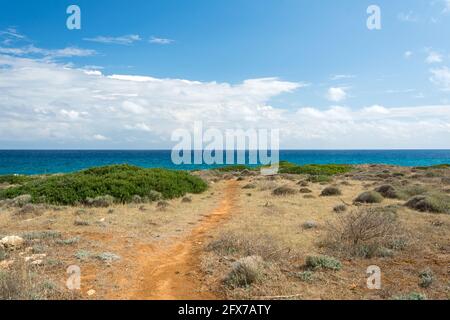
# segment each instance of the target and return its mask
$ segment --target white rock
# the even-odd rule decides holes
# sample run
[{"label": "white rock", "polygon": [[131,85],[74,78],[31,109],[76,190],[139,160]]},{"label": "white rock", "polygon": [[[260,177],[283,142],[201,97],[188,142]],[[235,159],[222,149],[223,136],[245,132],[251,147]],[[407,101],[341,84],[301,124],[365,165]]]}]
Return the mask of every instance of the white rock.
[{"label": "white rock", "polygon": [[16,236],[7,236],[1,239],[3,240],[0,241],[6,249],[16,249],[20,248],[23,244],[24,243],[24,239],[20,237]]},{"label": "white rock", "polygon": [[43,253],[45,254],[34,254],[30,256],[25,257],[25,262],[33,261],[33,262],[35,261],[44,259],[47,255],[47,254]]},{"label": "white rock", "polygon": [[87,295],[90,296],[91,296],[95,295],[96,291],[92,289],[88,291],[87,290]]},{"label": "white rock", "polygon": [[36,261],[32,261],[31,264],[34,265],[42,265],[43,264],[43,260],[34,260]]}]

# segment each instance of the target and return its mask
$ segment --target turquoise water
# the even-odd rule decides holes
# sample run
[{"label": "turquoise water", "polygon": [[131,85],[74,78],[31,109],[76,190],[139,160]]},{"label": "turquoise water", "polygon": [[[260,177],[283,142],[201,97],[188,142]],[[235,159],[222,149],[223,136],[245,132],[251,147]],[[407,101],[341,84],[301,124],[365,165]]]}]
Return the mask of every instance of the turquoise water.
[{"label": "turquoise water", "polygon": [[[14,150],[0,150],[0,174],[38,174],[71,172],[95,166],[126,163],[150,168],[159,167],[174,169],[202,169],[210,167],[206,165],[174,165],[171,160],[171,150],[134,151],[126,150],[121,151],[89,150]],[[329,163],[344,164],[390,164],[404,166],[426,166],[446,163],[450,163],[450,150],[393,150],[339,151],[327,150],[321,151],[291,150],[289,151],[280,151],[280,159],[299,164],[325,164]]]}]

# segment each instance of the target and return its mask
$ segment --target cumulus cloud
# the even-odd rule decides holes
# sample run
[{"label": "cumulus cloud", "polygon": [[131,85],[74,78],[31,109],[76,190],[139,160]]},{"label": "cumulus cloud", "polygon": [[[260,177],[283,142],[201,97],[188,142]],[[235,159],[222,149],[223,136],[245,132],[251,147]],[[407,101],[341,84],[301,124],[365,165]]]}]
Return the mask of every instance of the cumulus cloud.
[{"label": "cumulus cloud", "polygon": [[[146,76],[124,75],[110,75],[88,72],[52,62],[13,56],[0,55],[0,144],[9,146],[19,144],[26,147],[43,146],[47,147],[66,146],[82,148],[86,146],[113,148],[171,148],[175,143],[170,140],[173,130],[181,128],[191,130],[195,121],[203,121],[204,126],[221,130],[243,128],[281,129],[281,148],[389,148],[450,147],[450,106],[401,106],[394,108],[376,105],[354,109],[338,106],[322,109],[311,107],[284,109],[271,106],[271,98],[303,88],[305,84],[285,81],[275,78],[249,79],[237,84],[197,81],[181,79],[163,79]],[[448,68],[436,69],[432,76],[450,89],[450,77]]]},{"label": "cumulus cloud", "polygon": [[332,87],[328,89],[326,96],[326,97],[329,101],[338,102],[345,100],[347,98],[347,94],[345,90],[345,88],[339,87]]},{"label": "cumulus cloud", "polygon": [[99,36],[92,38],[84,38],[83,40],[87,41],[100,43],[107,44],[128,45],[130,45],[134,43],[134,42],[141,41],[141,39],[140,35],[130,34],[132,35],[116,36],[118,37],[108,36]]},{"label": "cumulus cloud", "polygon": [[435,51],[429,50],[428,53],[428,55],[425,61],[429,64],[440,63],[443,61],[443,55]]},{"label": "cumulus cloud", "polygon": [[430,71],[432,75],[430,79],[432,82],[439,86],[442,90],[446,91],[450,91],[450,69],[447,67],[441,67],[443,68],[439,68],[430,70]]}]

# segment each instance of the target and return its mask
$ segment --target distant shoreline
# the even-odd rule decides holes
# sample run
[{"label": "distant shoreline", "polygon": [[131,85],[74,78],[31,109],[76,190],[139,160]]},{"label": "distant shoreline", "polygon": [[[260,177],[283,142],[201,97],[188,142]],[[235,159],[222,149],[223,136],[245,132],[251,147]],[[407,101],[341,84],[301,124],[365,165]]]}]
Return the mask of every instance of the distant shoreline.
[{"label": "distant shoreline", "polygon": [[[200,165],[190,164],[176,165],[171,161],[171,150],[39,150],[0,150],[0,175],[11,174],[45,174],[73,172],[93,167],[125,163],[146,168],[163,168],[179,170],[200,170],[223,166],[225,164],[209,165]],[[280,150],[280,160],[294,163],[299,165],[310,164],[347,164],[352,165],[375,164],[382,164],[406,167],[425,166],[430,166],[450,163],[450,150],[437,149],[423,150],[415,150]]]}]

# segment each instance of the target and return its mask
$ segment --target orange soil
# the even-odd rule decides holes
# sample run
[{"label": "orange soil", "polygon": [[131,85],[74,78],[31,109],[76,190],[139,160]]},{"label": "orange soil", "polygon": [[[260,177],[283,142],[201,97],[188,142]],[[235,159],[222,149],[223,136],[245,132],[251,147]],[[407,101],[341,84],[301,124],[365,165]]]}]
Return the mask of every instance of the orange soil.
[{"label": "orange soil", "polygon": [[115,274],[112,280],[119,288],[117,292],[111,294],[108,298],[113,299],[158,300],[175,300],[179,299],[194,300],[219,299],[221,294],[211,291],[202,284],[203,276],[200,270],[200,259],[208,233],[215,229],[225,219],[231,215],[237,193],[237,181],[229,181],[222,199],[218,207],[203,218],[197,226],[185,237],[173,239],[166,245],[157,246],[148,244],[140,244],[131,249],[135,253],[130,260],[132,267],[136,272],[124,270],[123,274]]}]

